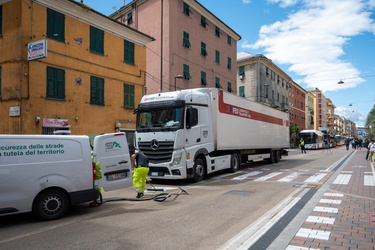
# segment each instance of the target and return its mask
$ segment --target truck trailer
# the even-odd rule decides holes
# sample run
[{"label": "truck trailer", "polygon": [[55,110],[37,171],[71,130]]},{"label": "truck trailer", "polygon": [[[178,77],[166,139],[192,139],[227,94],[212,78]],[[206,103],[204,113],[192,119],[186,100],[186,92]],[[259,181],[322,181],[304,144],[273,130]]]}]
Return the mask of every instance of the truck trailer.
[{"label": "truck trailer", "polygon": [[192,179],[197,182],[203,180],[206,175],[220,170],[227,169],[234,173],[239,169],[241,162],[246,162],[250,160],[263,159],[273,163],[278,162],[281,158],[282,152],[289,147],[289,118],[287,113],[224,91],[217,88],[197,88],[146,95],[142,98],[138,108],[133,111],[137,114],[136,137],[137,147],[149,158],[150,164],[149,176],[153,179]]},{"label": "truck trailer", "polygon": [[100,134],[94,138],[93,148],[88,136],[58,135],[0,135],[0,216],[5,215],[28,212],[32,211],[37,217],[43,220],[51,220],[61,218],[67,211],[70,205],[92,201],[99,197],[99,188],[109,191],[132,186],[132,167],[126,138],[124,133]]}]

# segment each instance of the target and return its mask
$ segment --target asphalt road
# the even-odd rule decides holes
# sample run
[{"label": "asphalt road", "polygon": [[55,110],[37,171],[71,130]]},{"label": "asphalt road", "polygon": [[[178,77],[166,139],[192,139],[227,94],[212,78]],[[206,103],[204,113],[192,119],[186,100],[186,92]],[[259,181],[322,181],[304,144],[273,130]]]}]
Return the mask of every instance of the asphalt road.
[{"label": "asphalt road", "polygon": [[[163,202],[156,202],[152,200],[140,201],[122,201],[108,202],[99,207],[91,208],[86,204],[72,207],[67,216],[57,221],[41,222],[36,219],[30,214],[24,214],[0,217],[0,249],[180,249],[234,249],[243,241],[250,237],[253,231],[262,227],[268,222],[295,197],[309,189],[318,189],[332,174],[332,168],[349,153],[340,148],[329,150],[307,151],[307,154],[302,154],[298,151],[292,151],[278,163],[270,165],[264,162],[256,162],[245,164],[241,167],[240,171],[234,174],[222,172],[208,176],[203,182],[193,183],[186,181],[152,181],[157,188],[162,188],[168,193],[176,193],[180,191],[179,187],[187,191],[189,195],[182,194],[175,199],[174,195]],[[136,193],[132,187],[120,190],[104,193],[104,200],[127,198],[135,198]],[[145,197],[151,197],[156,193],[148,192]]]}]

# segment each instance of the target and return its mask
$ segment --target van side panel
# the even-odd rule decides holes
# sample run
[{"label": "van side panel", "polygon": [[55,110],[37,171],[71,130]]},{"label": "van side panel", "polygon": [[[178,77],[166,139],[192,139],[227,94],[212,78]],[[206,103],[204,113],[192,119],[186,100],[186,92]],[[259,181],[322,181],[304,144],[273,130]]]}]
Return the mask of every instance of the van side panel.
[{"label": "van side panel", "polygon": [[[91,160],[91,151],[88,136],[65,136],[43,135],[0,135],[0,210],[4,208],[13,208],[21,212],[31,211],[33,201],[38,194],[44,189],[57,187],[64,190],[75,197],[79,196],[79,191],[87,190],[87,193],[91,193],[90,198],[95,194],[93,187]],[[83,198],[74,198],[74,201],[85,199]]]}]

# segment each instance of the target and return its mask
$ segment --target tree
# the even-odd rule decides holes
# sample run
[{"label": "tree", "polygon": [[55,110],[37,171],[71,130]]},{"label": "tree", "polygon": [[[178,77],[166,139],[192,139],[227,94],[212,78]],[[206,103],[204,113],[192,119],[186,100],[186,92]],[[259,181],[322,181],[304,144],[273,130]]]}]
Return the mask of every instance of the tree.
[{"label": "tree", "polygon": [[365,126],[368,131],[369,135],[370,138],[375,139],[375,106],[370,112],[367,117],[366,123]]},{"label": "tree", "polygon": [[295,124],[291,123],[290,123],[289,127],[290,135],[290,143],[296,146],[298,145],[298,134],[301,130],[301,127]]}]

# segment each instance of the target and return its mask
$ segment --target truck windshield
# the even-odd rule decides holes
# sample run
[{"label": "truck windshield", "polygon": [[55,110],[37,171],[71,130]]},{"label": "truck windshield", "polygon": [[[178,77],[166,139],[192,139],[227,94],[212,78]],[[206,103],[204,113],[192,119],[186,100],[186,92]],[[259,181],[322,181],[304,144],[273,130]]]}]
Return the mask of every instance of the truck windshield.
[{"label": "truck windshield", "polygon": [[137,131],[163,131],[167,130],[170,131],[174,131],[179,129],[183,127],[183,108],[167,108],[169,109],[149,110],[144,110],[137,113]]}]

